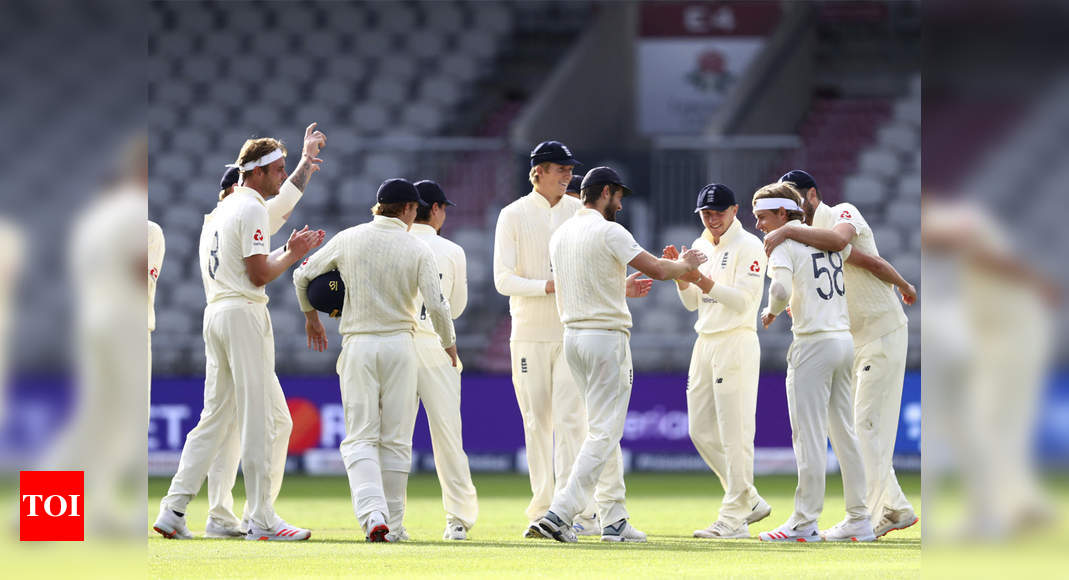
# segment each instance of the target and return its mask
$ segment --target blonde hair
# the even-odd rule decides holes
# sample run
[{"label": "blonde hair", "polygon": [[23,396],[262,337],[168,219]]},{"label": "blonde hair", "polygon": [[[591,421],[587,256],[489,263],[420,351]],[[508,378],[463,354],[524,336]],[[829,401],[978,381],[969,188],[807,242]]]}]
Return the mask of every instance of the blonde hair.
[{"label": "blonde hair", "polygon": [[[260,158],[276,149],[280,149],[285,156],[287,151],[282,141],[272,138],[247,139],[240,150],[236,164],[240,166]],[[241,174],[248,173],[242,170]]]},{"label": "blonde hair", "polygon": [[386,217],[390,217],[399,218],[404,212],[406,206],[410,203],[418,203],[416,202],[395,202],[393,203],[376,203],[371,209],[372,215],[380,215]]},{"label": "blonde hair", "polygon": [[543,169],[543,172],[547,172],[552,162],[543,162],[531,167],[529,174],[529,181],[534,187],[538,182],[538,175],[536,169],[540,167]]},{"label": "blonde hair", "polygon": [[[753,203],[760,199],[771,198],[779,198],[792,200],[801,208],[803,201],[802,195],[796,186],[790,182],[776,182],[764,186],[756,191],[753,196]],[[796,219],[804,221],[804,212],[796,210],[786,210],[788,220],[792,220]]]}]

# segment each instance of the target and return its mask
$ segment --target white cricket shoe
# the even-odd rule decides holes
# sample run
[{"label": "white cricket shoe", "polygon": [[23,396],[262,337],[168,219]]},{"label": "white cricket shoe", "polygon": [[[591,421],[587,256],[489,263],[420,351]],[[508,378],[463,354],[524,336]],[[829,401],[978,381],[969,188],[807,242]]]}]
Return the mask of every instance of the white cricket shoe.
[{"label": "white cricket shoe", "polygon": [[615,524],[604,527],[602,533],[601,540],[605,542],[647,542],[647,537],[645,533],[635,528],[626,520],[620,520]]},{"label": "white cricket shoe", "polygon": [[229,526],[219,523],[210,516],[206,523],[204,536],[207,538],[226,538],[241,537],[247,535],[247,528],[241,529],[237,527]]},{"label": "white cricket shoe", "polygon": [[308,540],[311,534],[310,530],[292,526],[280,519],[279,523],[272,529],[266,529],[258,528],[254,523],[250,523],[250,528],[245,536],[246,540],[265,541],[295,541]]},{"label": "white cricket shoe", "polygon": [[385,536],[385,541],[391,543],[406,542],[411,540],[411,539],[403,525],[397,529],[389,531]]},{"label": "white cricket shoe", "polygon": [[389,541],[387,537],[390,531],[386,524],[384,515],[380,512],[375,512],[369,517],[367,537],[365,541],[379,543]]},{"label": "white cricket shoe", "polygon": [[567,543],[574,543],[578,541],[572,526],[565,522],[550,510],[538,521],[537,525],[532,525],[531,529],[537,531],[545,537],[554,539],[560,542]]},{"label": "white cricket shoe", "polygon": [[760,533],[758,537],[759,540],[769,542],[803,542],[808,543],[824,541],[819,532],[818,526],[815,523],[808,526],[804,526],[799,529],[789,526],[789,524],[784,524],[774,530]]},{"label": "white cricket shoe", "polygon": [[577,536],[591,536],[600,535],[601,529],[597,516],[588,517],[581,515],[577,515],[573,521],[573,529]]},{"label": "white cricket shoe", "polygon": [[161,506],[160,512],[153,526],[153,530],[160,534],[167,539],[192,539],[193,535],[187,526],[185,517],[177,515],[174,511],[165,506]]},{"label": "white cricket shoe", "polygon": [[900,510],[893,510],[885,508],[883,516],[875,528],[874,533],[876,538],[880,538],[892,531],[904,529],[916,524],[919,520],[913,509],[907,508]]},{"label": "white cricket shoe", "polygon": [[753,506],[750,514],[745,519],[746,524],[754,524],[766,518],[771,514],[772,508],[764,499],[759,497],[757,503]]},{"label": "white cricket shoe", "polygon": [[732,528],[727,524],[722,521],[718,520],[705,529],[694,531],[693,536],[697,538],[712,539],[749,539],[748,525],[745,521],[737,528]]},{"label": "white cricket shoe", "polygon": [[848,518],[829,529],[820,533],[823,539],[828,542],[869,542],[874,541],[876,537],[873,531],[870,520],[867,518],[852,521]]},{"label": "white cricket shoe", "polygon": [[445,540],[463,541],[468,539],[467,534],[467,529],[460,521],[449,519],[442,537]]}]

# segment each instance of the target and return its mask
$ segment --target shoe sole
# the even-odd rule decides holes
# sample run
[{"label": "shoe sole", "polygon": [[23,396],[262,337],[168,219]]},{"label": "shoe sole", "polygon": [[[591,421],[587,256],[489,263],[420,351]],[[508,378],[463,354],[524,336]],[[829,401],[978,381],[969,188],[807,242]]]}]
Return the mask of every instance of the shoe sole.
[{"label": "shoe sole", "polygon": [[745,520],[748,525],[752,525],[753,524],[761,521],[770,516],[772,512],[772,508],[769,503],[767,511],[760,514],[751,513]]},{"label": "shoe sole", "polygon": [[387,543],[386,535],[390,532],[386,525],[379,525],[374,527],[368,535],[367,542],[376,542]]},{"label": "shoe sole", "polygon": [[168,533],[159,527],[154,527],[152,529],[167,539],[182,539],[178,537],[178,531],[174,530]]},{"label": "shoe sole", "polygon": [[[540,521],[538,524],[538,528],[543,536],[550,538],[562,543],[570,543],[565,539],[563,534],[559,528],[555,530],[548,525]],[[531,529],[535,529],[533,525]]]},{"label": "shoe sole", "polygon": [[246,536],[245,540],[262,541],[305,541],[311,538],[311,534],[310,531],[308,536],[303,538],[283,537],[272,535],[263,535],[259,537],[255,538],[250,538]]},{"label": "shoe sole", "polygon": [[537,524],[531,524],[527,530],[524,533],[522,537],[526,539],[552,539],[552,536],[548,536],[542,533],[541,529],[539,528]]},{"label": "shoe sole", "polygon": [[871,542],[875,541],[876,537],[874,534],[869,536],[851,536],[846,538],[842,538],[832,539],[824,538],[824,541],[831,543]]},{"label": "shoe sole", "polygon": [[696,531],[693,535],[693,537],[701,539],[723,540],[738,539],[751,539],[751,536],[747,535],[727,536],[721,536],[709,534],[710,535],[701,535]]},{"label": "shoe sole", "polygon": [[875,536],[876,538],[880,538],[884,536],[893,531],[903,530],[912,526],[919,522],[919,517],[915,517],[912,522],[905,525],[900,526],[891,528],[878,535]]}]

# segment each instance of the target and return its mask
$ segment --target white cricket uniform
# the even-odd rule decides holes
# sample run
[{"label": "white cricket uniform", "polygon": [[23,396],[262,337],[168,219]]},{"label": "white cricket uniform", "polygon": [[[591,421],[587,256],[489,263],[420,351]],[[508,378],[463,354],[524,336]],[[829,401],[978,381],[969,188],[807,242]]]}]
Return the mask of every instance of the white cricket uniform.
[{"label": "white cricket uniform", "polygon": [[[221,443],[216,458],[212,461],[207,477],[208,518],[215,521],[217,525],[230,528],[239,528],[242,524],[233,512],[233,490],[241,454],[240,436],[236,419]],[[286,222],[286,218],[304,194],[288,178],[280,188],[279,194],[265,201],[271,235],[276,234]],[[272,505],[280,490],[281,478],[272,486]],[[244,512],[248,513],[247,504]]]},{"label": "white cricket uniform", "polygon": [[241,441],[241,456],[247,499],[245,517],[259,529],[274,529],[280,521],[272,506],[281,486],[292,423],[283,391],[274,370],[274,342],[265,289],[254,285],[249,278],[244,261],[247,256],[270,253],[269,217],[264,201],[257,191],[244,187],[238,187],[205,218],[199,245],[201,272],[207,301],[203,326],[206,354],[205,402],[198,425],[188,434],[178,470],[162,503],[174,511],[182,512],[199,489],[219,451],[230,438],[235,424]]},{"label": "white cricket uniform", "polygon": [[[866,501],[875,525],[881,519],[885,507],[894,510],[912,508],[899,485],[892,464],[899,417],[908,346],[908,321],[893,286],[878,279],[870,272],[848,263],[844,268],[846,283],[849,289],[847,301],[854,346],[853,374],[855,405],[855,429],[861,448],[868,488]],[[831,229],[841,222],[854,226],[855,234],[850,243],[854,247],[871,255],[879,255],[872,230],[856,207],[847,203],[838,204],[833,209],[821,202],[814,213],[813,228]]]},{"label": "white cricket uniform", "polygon": [[[643,251],[628,231],[617,223],[606,220],[597,210],[584,208],[559,228],[551,238],[549,247],[556,281],[556,301],[560,319],[565,327],[564,348],[569,366],[586,404],[588,430],[565,486],[554,495],[550,510],[567,522],[586,508],[596,487],[597,514],[603,527],[628,518],[622,496],[622,478],[605,478],[606,467],[619,463],[618,456],[633,380],[629,339],[632,320],[626,301],[626,265]],[[604,487],[619,485],[616,493],[605,493]]]},{"label": "white cricket uniform", "polygon": [[794,339],[788,351],[786,385],[793,443],[798,469],[798,484],[795,497],[795,509],[787,524],[794,527],[816,524],[823,509],[827,458],[826,452],[829,436],[841,469],[846,513],[853,520],[870,517],[865,502],[865,474],[853,421],[853,391],[851,381],[853,347],[846,301],[846,284],[843,272],[843,253],[821,251],[793,240],[787,240],[772,251],[768,261],[768,275],[773,278],[779,269],[789,272],[791,291],[789,302]]},{"label": "white cricket uniform", "polygon": [[[460,407],[462,366],[459,361],[455,368],[441,346],[420,295],[420,314],[414,340],[418,362],[417,396],[423,404],[428,419],[436,470],[442,491],[442,500],[448,518],[459,520],[468,530],[473,527],[478,515],[478,501],[462,439],[462,425]],[[449,303],[453,320],[460,316],[467,304],[466,256],[462,247],[440,236],[430,225],[415,223],[410,228],[411,233],[429,246],[434,254],[439,271],[441,289]]]},{"label": "white cricket uniform", "polygon": [[[494,260],[494,278],[497,291],[509,297],[512,321],[510,346],[513,382],[524,426],[526,454],[533,498],[525,511],[530,522],[537,521],[547,510],[553,497],[567,481],[580,446],[585,436],[585,411],[583,401],[564,356],[563,341],[564,328],[559,319],[554,296],[545,294],[546,282],[553,278],[548,247],[550,239],[558,227],[583,207],[579,200],[565,195],[554,207],[539,193],[533,191],[500,210],[495,233]],[[618,477],[622,486],[622,469]]]},{"label": "white cricket uniform", "polygon": [[693,242],[692,248],[702,251],[709,258],[698,270],[715,283],[708,295],[693,283],[678,292],[686,309],[700,312],[694,327],[697,335],[688,372],[687,395],[689,432],[696,449],[718,478],[725,492],[718,518],[733,528],[739,527],[760,499],[753,481],[755,418],[760,366],[760,347],[756,331],[756,320],[763,289],[763,274],[767,262],[761,241],[743,228],[736,218],[716,245],[708,232]]},{"label": "white cricket uniform", "polygon": [[[407,232],[408,226],[400,219],[375,215],[373,221],[341,231],[293,273],[298,300],[303,312],[314,310],[307,298],[307,284],[319,275],[337,268],[347,290],[339,329],[343,337],[343,348],[337,362],[347,435],[339,446],[349,478],[355,514],[366,533],[373,513],[382,512],[390,528],[396,530],[403,523],[405,488],[411,464],[411,444],[418,404],[416,388],[419,364],[413,340],[421,303],[439,336],[439,348],[448,348],[456,342],[448,302],[442,293],[434,255],[428,245]],[[420,295],[431,298],[422,303]]]},{"label": "white cricket uniform", "polygon": [[148,305],[147,317],[148,323],[148,357],[149,385],[151,385],[151,334],[155,328],[155,320],[154,303],[157,280],[161,270],[165,252],[165,240],[162,230],[158,224],[149,219],[148,224],[147,255],[147,271]]}]

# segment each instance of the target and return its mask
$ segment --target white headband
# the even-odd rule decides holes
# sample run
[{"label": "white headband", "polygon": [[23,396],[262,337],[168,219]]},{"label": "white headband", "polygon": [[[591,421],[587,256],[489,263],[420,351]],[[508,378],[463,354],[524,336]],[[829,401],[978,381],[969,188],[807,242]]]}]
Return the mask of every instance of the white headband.
[{"label": "white headband", "polygon": [[286,156],[281,149],[276,149],[258,159],[248,162],[243,165],[231,164],[227,164],[226,167],[230,167],[237,168],[243,172],[251,171],[257,167],[265,166]]},{"label": "white headband", "polygon": [[761,198],[754,201],[753,208],[754,212],[761,210],[774,210],[782,208],[791,211],[802,211],[797,204],[797,203],[792,200],[784,198]]}]

